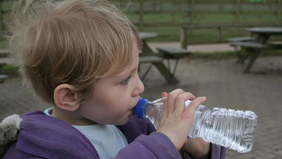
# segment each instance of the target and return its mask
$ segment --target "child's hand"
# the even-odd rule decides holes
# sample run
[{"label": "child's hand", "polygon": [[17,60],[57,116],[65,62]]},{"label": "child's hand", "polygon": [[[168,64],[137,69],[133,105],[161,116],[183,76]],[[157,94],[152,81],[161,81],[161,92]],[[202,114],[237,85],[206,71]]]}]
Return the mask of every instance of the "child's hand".
[{"label": "child's hand", "polygon": [[190,154],[193,159],[203,159],[210,158],[210,151],[211,147],[210,146],[211,144],[207,142],[206,142],[201,138],[187,138],[187,141],[182,148],[182,149],[186,151]]},{"label": "child's hand", "polygon": [[[194,114],[198,106],[206,100],[206,97],[200,97],[195,99],[195,96],[190,93],[184,91],[180,89],[176,89],[168,94],[166,93],[162,93],[162,97],[166,97],[168,98],[164,100],[162,118],[159,124],[157,131],[162,133],[169,137],[170,139],[174,144],[178,150],[181,149],[183,145],[187,142],[187,137],[194,120]],[[184,105],[186,100],[193,100],[189,105],[187,109],[185,109]]]}]

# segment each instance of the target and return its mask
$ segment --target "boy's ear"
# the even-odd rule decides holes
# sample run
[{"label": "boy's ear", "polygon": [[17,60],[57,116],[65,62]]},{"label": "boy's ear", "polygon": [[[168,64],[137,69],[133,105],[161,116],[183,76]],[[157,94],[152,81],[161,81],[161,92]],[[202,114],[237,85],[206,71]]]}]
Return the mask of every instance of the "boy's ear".
[{"label": "boy's ear", "polygon": [[78,109],[80,104],[79,99],[79,97],[78,92],[77,92],[75,87],[71,85],[67,84],[61,84],[57,86],[54,91],[54,101],[57,107],[60,109],[68,111],[74,111]]}]

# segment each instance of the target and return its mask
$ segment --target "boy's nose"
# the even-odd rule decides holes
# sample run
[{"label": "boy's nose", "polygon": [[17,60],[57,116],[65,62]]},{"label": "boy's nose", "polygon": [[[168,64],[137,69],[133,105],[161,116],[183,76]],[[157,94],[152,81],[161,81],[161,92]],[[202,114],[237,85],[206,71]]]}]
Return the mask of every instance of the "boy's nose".
[{"label": "boy's nose", "polygon": [[136,84],[136,87],[134,91],[133,96],[136,96],[142,94],[144,91],[144,85],[142,81],[141,81],[139,77],[138,80]]}]

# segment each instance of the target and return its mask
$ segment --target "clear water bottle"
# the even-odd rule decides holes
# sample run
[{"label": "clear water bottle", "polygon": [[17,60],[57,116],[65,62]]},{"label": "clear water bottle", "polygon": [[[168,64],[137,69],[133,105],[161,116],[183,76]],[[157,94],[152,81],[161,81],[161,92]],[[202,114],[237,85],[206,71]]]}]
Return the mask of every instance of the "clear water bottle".
[{"label": "clear water bottle", "polygon": [[[255,135],[257,124],[257,116],[254,112],[250,111],[245,111],[229,109],[215,107],[211,110],[204,105],[200,105],[195,113],[193,125],[188,135],[191,138],[195,138],[199,137],[204,139],[207,142],[209,142],[235,150],[241,153],[245,153],[251,151],[255,139]],[[140,118],[148,118],[153,124],[157,129],[157,127],[162,116],[163,97],[152,102],[146,99],[141,98],[137,105],[134,109],[134,113]],[[191,101],[185,101],[185,109],[189,105]]]}]

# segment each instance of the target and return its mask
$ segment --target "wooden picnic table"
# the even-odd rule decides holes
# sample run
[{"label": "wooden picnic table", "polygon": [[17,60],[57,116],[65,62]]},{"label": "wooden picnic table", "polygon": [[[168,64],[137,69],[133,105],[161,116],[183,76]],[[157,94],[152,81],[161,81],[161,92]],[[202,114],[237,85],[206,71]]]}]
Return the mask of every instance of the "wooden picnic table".
[{"label": "wooden picnic table", "polygon": [[150,47],[147,42],[148,39],[154,38],[158,36],[156,33],[144,32],[139,32],[138,35],[139,33],[139,38],[141,39],[143,44],[142,48],[142,52],[141,56],[152,55],[154,55],[154,53],[152,49]]},{"label": "wooden picnic table", "polygon": [[245,68],[244,73],[248,73],[250,70],[252,66],[258,57],[260,53],[263,49],[282,49],[282,43],[280,42],[270,42],[268,41],[271,35],[272,36],[282,35],[282,28],[276,27],[253,27],[251,28],[247,28],[246,30],[250,32],[255,37],[249,37],[233,38],[227,39],[227,40],[232,47],[234,47],[235,52],[238,58],[238,62],[244,64],[245,60],[249,59],[246,67]]},{"label": "wooden picnic table", "polygon": [[260,43],[265,45],[268,40],[270,36],[281,35],[282,35],[282,28],[272,27],[255,27],[251,28],[247,28],[247,32],[248,31],[255,35],[255,41]]},{"label": "wooden picnic table", "polygon": [[[158,36],[156,33],[143,32],[139,32],[139,37],[142,41],[143,45],[140,55],[139,59],[139,63],[148,63],[148,62],[155,66],[159,71],[168,83],[169,84],[173,84],[178,83],[178,80],[175,78],[174,74],[171,73],[170,69],[166,67],[162,61],[164,59],[161,57],[157,56],[154,52],[150,47],[147,42],[148,39],[154,38]],[[144,80],[151,67],[151,65],[149,68],[141,78],[141,80]]]},{"label": "wooden picnic table", "polygon": [[245,29],[251,33],[251,34],[255,36],[254,43],[255,44],[262,44],[259,46],[263,46],[265,47],[261,47],[257,48],[255,52],[250,53],[249,57],[249,61],[246,67],[244,72],[249,72],[253,64],[256,60],[260,53],[263,48],[269,48],[269,46],[267,44],[270,37],[271,36],[275,36],[280,35],[281,37],[282,33],[282,28],[276,27],[254,27],[250,28]]}]

